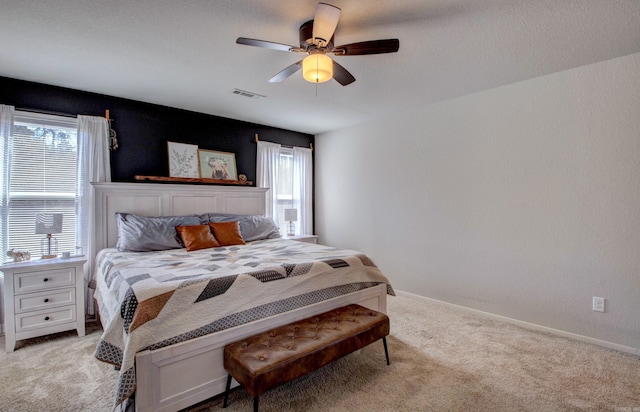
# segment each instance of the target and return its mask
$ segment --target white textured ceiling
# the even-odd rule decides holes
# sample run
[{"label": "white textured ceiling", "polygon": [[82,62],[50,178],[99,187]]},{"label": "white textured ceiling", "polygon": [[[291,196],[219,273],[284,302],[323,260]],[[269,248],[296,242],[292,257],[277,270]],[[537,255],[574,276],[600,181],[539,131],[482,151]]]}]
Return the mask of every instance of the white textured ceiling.
[{"label": "white textured ceiling", "polygon": [[[334,57],[358,79],[346,88],[333,81],[316,86],[303,80],[300,72],[281,83],[268,83],[268,79],[302,56],[298,54],[238,45],[234,41],[240,36],[298,45],[298,26],[314,16],[317,0],[58,0],[52,1],[0,0],[0,75],[132,99],[315,134],[361,123],[392,113],[640,51],[640,0],[327,0],[343,10],[335,35],[336,45],[385,38],[399,38],[399,53],[370,56]],[[267,96],[259,101],[233,94],[234,87]]]}]

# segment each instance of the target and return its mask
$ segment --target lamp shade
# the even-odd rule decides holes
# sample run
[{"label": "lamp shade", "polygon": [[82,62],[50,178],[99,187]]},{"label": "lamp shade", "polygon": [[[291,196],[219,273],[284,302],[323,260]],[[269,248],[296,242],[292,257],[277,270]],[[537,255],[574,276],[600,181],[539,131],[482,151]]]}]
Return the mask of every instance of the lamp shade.
[{"label": "lamp shade", "polygon": [[62,232],[62,228],[63,214],[58,213],[48,214],[43,213],[41,214],[36,214],[35,234],[53,234]]},{"label": "lamp shade", "polygon": [[287,221],[297,221],[297,209],[284,209],[284,220]]},{"label": "lamp shade", "polygon": [[322,83],[331,79],[333,75],[333,60],[324,54],[316,53],[317,54],[312,54],[304,58],[302,62],[303,78],[308,81],[314,83]]}]

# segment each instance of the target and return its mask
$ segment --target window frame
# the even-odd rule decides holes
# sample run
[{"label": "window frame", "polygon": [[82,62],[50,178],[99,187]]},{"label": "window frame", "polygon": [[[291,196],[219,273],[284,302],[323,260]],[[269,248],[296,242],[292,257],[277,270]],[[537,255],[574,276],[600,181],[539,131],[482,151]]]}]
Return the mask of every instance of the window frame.
[{"label": "window frame", "polygon": [[[77,218],[76,213],[78,200],[77,195],[77,166],[78,146],[77,133],[78,121],[76,117],[71,117],[16,110],[14,114],[10,157],[11,169],[9,180],[6,222],[7,228],[7,239],[9,248],[24,249],[29,250],[34,257],[39,255],[41,251],[40,243],[44,235],[36,235],[34,230],[35,222],[35,213],[64,213],[63,232],[55,235],[60,246],[57,252],[68,251],[75,252],[76,240]],[[16,129],[21,126],[32,128],[38,126],[46,129],[63,131],[69,137],[69,141],[59,141],[68,148],[72,148],[73,155],[59,160],[60,165],[65,159],[69,160],[62,169],[56,170],[57,162],[50,162],[55,173],[49,175],[49,179],[70,179],[59,186],[55,184],[47,190],[47,176],[42,176],[42,184],[32,190],[27,190],[31,184],[27,176],[29,172],[25,167],[17,167],[15,162],[23,161],[25,154],[18,155],[16,150],[25,150],[17,145],[16,139],[23,138],[16,133]],[[55,156],[60,153],[55,138],[51,137],[52,141],[43,143],[43,147],[47,156]],[[41,138],[49,139],[45,133]],[[29,216],[34,215],[31,221]]]}]

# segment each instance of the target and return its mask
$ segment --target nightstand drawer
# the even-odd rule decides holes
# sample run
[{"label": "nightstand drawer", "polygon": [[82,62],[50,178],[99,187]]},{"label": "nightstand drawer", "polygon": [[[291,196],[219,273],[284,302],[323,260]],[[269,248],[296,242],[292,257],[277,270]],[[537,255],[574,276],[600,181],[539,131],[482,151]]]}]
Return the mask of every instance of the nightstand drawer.
[{"label": "nightstand drawer", "polygon": [[36,329],[45,328],[76,321],[76,308],[74,305],[50,310],[45,310],[16,315],[16,333],[28,331]]},{"label": "nightstand drawer", "polygon": [[75,286],[75,268],[61,268],[44,271],[34,272],[16,273],[14,276],[14,289],[15,293],[20,293],[32,291],[37,291],[64,286]]},{"label": "nightstand drawer", "polygon": [[16,295],[15,300],[15,313],[21,313],[35,310],[48,309],[48,308],[75,304],[75,295],[76,290],[73,288],[66,288],[34,293],[20,295]]}]

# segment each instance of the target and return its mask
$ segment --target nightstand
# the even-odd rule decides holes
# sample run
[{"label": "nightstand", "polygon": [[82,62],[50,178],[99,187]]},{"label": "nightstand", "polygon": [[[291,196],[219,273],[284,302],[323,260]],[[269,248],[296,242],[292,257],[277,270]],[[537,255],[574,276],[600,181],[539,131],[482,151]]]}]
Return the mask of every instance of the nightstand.
[{"label": "nightstand", "polygon": [[0,266],[0,271],[4,273],[4,299],[6,352],[14,351],[16,341],[68,330],[76,329],[79,336],[85,336],[84,289],[83,266],[86,261],[85,257],[72,257],[65,259],[60,258],[35,260],[23,262],[5,263]]},{"label": "nightstand", "polygon": [[284,239],[286,239],[303,242],[317,244],[318,242],[318,235],[296,235],[292,236],[284,236]]}]

